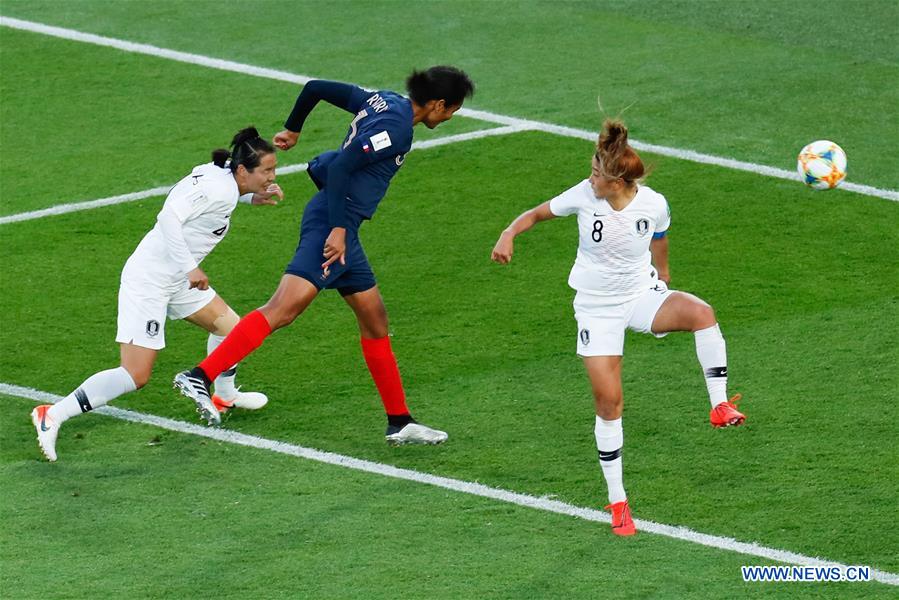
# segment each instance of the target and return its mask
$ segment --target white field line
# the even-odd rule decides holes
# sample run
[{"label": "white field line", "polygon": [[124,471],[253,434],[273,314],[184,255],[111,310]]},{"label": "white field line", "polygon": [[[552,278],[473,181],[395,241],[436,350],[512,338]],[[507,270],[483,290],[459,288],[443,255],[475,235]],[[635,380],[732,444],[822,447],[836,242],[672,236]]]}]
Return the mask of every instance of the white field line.
[{"label": "white field line", "polygon": [[[201,66],[303,85],[314,78],[310,76],[301,75],[188,53],[166,49],[155,46],[111,38],[9,17],[0,16],[0,26],[4,26],[65,39],[118,49],[123,51],[148,55]],[[730,159],[677,148],[646,143],[635,140],[629,140],[636,149],[689,161],[746,171],[767,176],[799,181],[799,174],[793,171]],[[523,130],[538,130],[564,136],[593,141],[597,137],[595,132],[502,115],[490,112],[463,108],[456,114],[502,125],[518,126]],[[899,202],[899,191],[883,189],[844,181],[840,189]]]},{"label": "white field line", "polygon": [[[86,210],[135,201],[151,197],[166,195],[173,185],[162,186],[138,192],[130,193],[101,199],[57,205],[48,208],[0,217],[0,225],[5,224],[19,222],[51,216]],[[453,135],[420,142],[413,143],[412,150],[427,149],[469,140],[508,134],[523,130],[518,126],[507,126]],[[277,168],[277,175],[287,175],[306,170],[308,163],[303,163]]]},{"label": "white field line", "polygon": [[[130,193],[101,199],[57,205],[48,208],[0,217],[0,225],[4,224],[25,221],[50,216],[92,209],[134,201],[156,196],[166,195],[175,184],[162,186],[138,192]],[[303,163],[279,168],[277,173],[285,175],[307,169],[307,163]]]},{"label": "white field line", "polygon": [[92,209],[129,202],[136,201],[155,196],[166,195],[172,186],[162,186],[142,191],[94,200],[70,203],[52,206],[45,209],[24,212],[0,217],[0,225],[24,221],[79,211]]},{"label": "white field line", "polygon": [[[642,152],[652,153],[698,163],[723,167],[771,177],[800,182],[803,180],[797,171],[767,166],[681,149],[642,142],[635,140],[629,140],[630,145]],[[524,130],[533,130],[596,142],[598,134],[594,132],[522,119],[513,119]],[[878,188],[871,186],[844,181],[840,184],[839,189],[899,202],[899,191]],[[490,121],[481,117],[481,111],[466,111],[465,115],[482,120]],[[464,108],[458,114],[463,114]]]},{"label": "white field line", "polygon": [[[417,482],[592,521],[609,523],[608,514],[592,509],[577,507],[557,501],[520,494],[469,482],[446,478],[302,447],[221,429],[214,429],[111,407],[103,407],[96,412],[124,420],[157,426],[169,430],[262,449],[361,471]],[[218,69],[302,85],[310,81],[311,77],[136,43],[0,16],[0,25],[47,35]],[[817,566],[846,565],[722,537],[699,533],[688,529],[637,519],[636,524],[644,531],[700,544],[791,564]],[[459,141],[526,130],[536,130],[591,141],[596,138],[594,132],[463,108],[458,115],[508,126],[501,128],[422,142],[417,148],[434,147]],[[786,170],[669,147],[630,140],[636,149],[690,161],[714,165],[797,181],[798,174]],[[3,217],[0,224],[136,200],[166,193],[169,187],[160,188],[88,202],[63,205],[44,210]],[[0,392],[43,402],[57,402],[60,396],[23,387],[0,383]],[[842,189],[899,202],[899,192],[845,182]],[[899,586],[899,575],[873,569],[874,580]],[[279,170],[283,174],[302,170],[306,165],[294,165]]]},{"label": "white field line", "polygon": [[495,136],[505,135],[527,130],[527,126],[517,124],[513,125],[480,130],[417,142],[413,143],[411,149],[416,150],[427,149],[449,144],[465,141]]},{"label": "white field line", "polygon": [[[610,514],[595,509],[580,507],[543,497],[536,497],[479,484],[430,474],[277,441],[220,428],[212,428],[128,410],[106,406],[93,411],[105,415],[131,422],[149,425],[176,432],[204,437],[218,441],[265,450],[368,473],[425,484],[534,509],[575,517],[594,522],[610,523]],[[635,518],[635,523],[640,531],[792,565],[847,567],[845,564],[718,536],[700,533],[687,528],[662,524]],[[0,382],[0,393],[43,403],[56,403],[64,397],[31,388]],[[899,574],[871,569],[873,580],[899,587]]]}]

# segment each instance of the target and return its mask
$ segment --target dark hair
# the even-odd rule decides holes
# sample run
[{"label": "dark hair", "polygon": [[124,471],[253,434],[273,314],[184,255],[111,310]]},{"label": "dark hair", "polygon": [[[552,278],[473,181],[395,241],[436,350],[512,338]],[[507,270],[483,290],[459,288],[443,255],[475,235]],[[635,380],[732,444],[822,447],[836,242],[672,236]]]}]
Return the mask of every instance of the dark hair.
[{"label": "dark hair", "polygon": [[275,149],[269,142],[260,137],[255,127],[251,126],[238,132],[231,141],[231,151],[224,149],[217,149],[212,152],[212,163],[221,168],[227,167],[234,173],[240,165],[244,165],[248,171],[252,171],[260,164],[262,156],[275,153]]},{"label": "dark hair", "polygon": [[406,79],[406,88],[410,98],[419,106],[424,106],[428,101],[443,99],[448,107],[461,105],[465,98],[471,98],[474,93],[474,84],[470,78],[464,71],[452,66],[434,66],[424,71],[415,71]]},{"label": "dark hair", "polygon": [[644,165],[639,156],[628,143],[628,129],[622,121],[615,119],[606,119],[603,124],[602,130],[599,136],[595,156],[599,163],[602,174],[606,177],[612,179],[622,178],[628,185],[640,180],[646,173]]}]

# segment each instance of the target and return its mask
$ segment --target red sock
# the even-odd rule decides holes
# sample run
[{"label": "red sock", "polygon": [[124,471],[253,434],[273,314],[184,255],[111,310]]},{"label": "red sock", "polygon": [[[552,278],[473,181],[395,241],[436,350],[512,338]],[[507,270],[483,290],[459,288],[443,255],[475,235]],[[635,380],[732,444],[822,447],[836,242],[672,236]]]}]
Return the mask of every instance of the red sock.
[{"label": "red sock", "polygon": [[377,339],[361,338],[361,342],[364,358],[380,395],[387,415],[408,415],[409,412],[405,402],[405,395],[395,356],[392,351],[389,336]]},{"label": "red sock", "polygon": [[268,322],[261,312],[254,310],[243,318],[239,322],[221,343],[199,366],[206,374],[212,382],[223,372],[235,365],[257,348],[272,331]]}]

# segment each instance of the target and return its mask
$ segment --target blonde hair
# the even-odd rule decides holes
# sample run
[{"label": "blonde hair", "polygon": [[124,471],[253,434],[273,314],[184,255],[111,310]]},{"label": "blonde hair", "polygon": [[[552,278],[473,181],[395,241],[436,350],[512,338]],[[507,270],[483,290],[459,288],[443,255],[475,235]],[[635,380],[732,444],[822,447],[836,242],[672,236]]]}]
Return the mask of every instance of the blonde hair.
[{"label": "blonde hair", "polygon": [[646,170],[640,157],[628,143],[628,129],[620,119],[605,119],[598,140],[595,155],[600,167],[601,174],[608,179],[622,179],[629,185],[639,181],[646,175]]}]

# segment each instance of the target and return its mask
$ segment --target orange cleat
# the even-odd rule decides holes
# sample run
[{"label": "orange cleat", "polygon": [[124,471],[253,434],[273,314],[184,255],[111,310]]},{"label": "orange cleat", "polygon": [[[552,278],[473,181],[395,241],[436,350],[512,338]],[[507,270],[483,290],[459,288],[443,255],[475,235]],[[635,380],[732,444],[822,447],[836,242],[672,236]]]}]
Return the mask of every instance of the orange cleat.
[{"label": "orange cleat", "polygon": [[630,536],[636,534],[636,529],[631,514],[627,500],[605,506],[605,509],[611,509],[612,515],[612,531],[615,535],[624,536]]},{"label": "orange cleat", "polygon": [[235,406],[233,401],[228,401],[224,399],[217,395],[212,395],[212,402],[215,407],[219,412],[223,414],[227,412]]},{"label": "orange cleat", "polygon": [[227,400],[215,393],[212,397],[212,403],[221,415],[234,408],[238,408],[250,410],[257,410],[267,405],[268,399],[266,395],[258,392],[243,392],[238,390],[233,398]]},{"label": "orange cleat", "polygon": [[59,426],[47,413],[52,405],[40,405],[31,411],[31,419],[36,431],[40,449],[49,461],[53,462],[57,460],[57,456],[55,446],[59,430]]},{"label": "orange cleat", "polygon": [[742,398],[741,394],[737,394],[728,401],[720,403],[710,410],[710,421],[712,426],[716,428],[721,428],[731,426],[738,426],[743,424],[746,416],[737,410],[736,404]]}]

